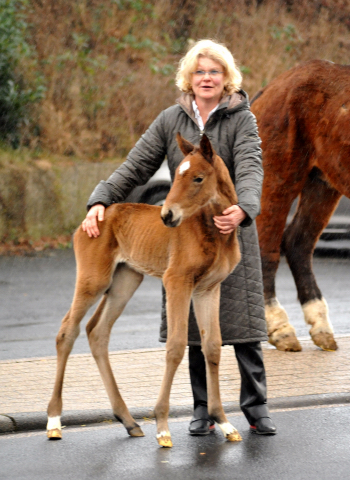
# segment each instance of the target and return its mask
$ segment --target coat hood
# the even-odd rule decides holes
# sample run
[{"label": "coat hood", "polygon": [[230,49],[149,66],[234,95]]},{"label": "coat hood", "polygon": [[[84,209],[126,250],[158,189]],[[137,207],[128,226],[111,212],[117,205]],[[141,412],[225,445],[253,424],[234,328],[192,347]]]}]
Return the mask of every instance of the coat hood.
[{"label": "coat hood", "polygon": [[[231,95],[224,95],[221,99],[219,103],[218,111],[225,109],[225,113],[228,114],[233,113],[237,111],[250,108],[248,95],[243,89]],[[176,101],[186,112],[191,118],[194,118],[194,114],[193,110],[192,103],[195,98],[193,94],[182,93],[180,97]]]}]

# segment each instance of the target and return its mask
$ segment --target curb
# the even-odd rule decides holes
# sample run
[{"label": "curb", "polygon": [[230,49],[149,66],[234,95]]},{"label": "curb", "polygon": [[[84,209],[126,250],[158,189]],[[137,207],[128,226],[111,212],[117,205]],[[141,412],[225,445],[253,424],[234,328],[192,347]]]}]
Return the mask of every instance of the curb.
[{"label": "curb", "polygon": [[[307,407],[315,407],[327,405],[346,404],[350,404],[350,393],[341,393],[337,394],[323,394],[289,397],[273,398],[268,401],[270,410]],[[11,415],[0,415],[0,434],[12,433],[46,429],[47,417],[46,413],[40,412],[32,413],[18,413]],[[92,410],[70,411],[62,415],[62,425],[69,426],[75,426],[108,422],[116,422],[115,418],[110,409],[106,410]],[[176,418],[180,417],[191,416],[193,409],[192,405],[186,406],[175,406],[170,408],[169,418]],[[130,408],[131,415],[136,419],[145,419],[154,418],[153,410],[149,408],[142,409],[138,408]],[[241,411],[239,405],[235,402],[228,402],[223,404],[226,413],[236,413]]]}]

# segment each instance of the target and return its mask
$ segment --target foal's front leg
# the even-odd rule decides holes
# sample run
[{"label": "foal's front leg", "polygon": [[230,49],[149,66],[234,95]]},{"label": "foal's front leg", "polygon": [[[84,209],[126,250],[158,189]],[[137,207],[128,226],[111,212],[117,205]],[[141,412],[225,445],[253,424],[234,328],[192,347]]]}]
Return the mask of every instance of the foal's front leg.
[{"label": "foal's front leg", "polygon": [[226,439],[233,442],[242,440],[239,433],[228,421],[222,406],[219,382],[219,367],[222,341],[219,320],[220,294],[220,284],[207,291],[195,292],[193,296],[193,304],[199,330],[201,337],[202,349],[206,363],[206,369],[208,396],[208,413],[218,424]]},{"label": "foal's front leg", "polygon": [[183,278],[172,275],[168,273],[163,278],[164,286],[166,290],[167,312],[167,331],[166,354],[166,365],[160,392],[158,398],[154,411],[157,424],[157,440],[160,446],[165,447],[172,447],[171,435],[168,426],[169,401],[171,388],[174,376],[179,365],[184,355],[187,342],[188,330],[188,319],[192,289],[192,285]]}]

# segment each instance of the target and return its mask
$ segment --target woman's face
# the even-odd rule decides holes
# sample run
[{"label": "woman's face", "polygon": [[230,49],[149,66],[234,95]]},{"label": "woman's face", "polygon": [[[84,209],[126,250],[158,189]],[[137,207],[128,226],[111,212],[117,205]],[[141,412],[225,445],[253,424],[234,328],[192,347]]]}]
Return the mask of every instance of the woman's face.
[{"label": "woman's face", "polygon": [[219,63],[206,57],[200,57],[195,71],[203,71],[208,72],[213,71],[222,72],[216,75],[210,76],[207,72],[205,75],[191,74],[191,84],[194,95],[197,100],[199,99],[203,101],[210,101],[210,103],[214,103],[214,99],[218,103],[221,99],[224,88],[225,76],[223,72],[224,67]]}]

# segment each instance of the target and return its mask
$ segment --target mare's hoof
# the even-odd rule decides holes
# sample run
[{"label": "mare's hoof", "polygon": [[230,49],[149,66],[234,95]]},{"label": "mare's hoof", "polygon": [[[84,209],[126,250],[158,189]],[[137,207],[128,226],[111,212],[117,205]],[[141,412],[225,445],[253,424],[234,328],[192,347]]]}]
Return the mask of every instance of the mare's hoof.
[{"label": "mare's hoof", "polygon": [[284,308],[280,304],[276,298],[269,301],[265,306],[266,319],[268,330],[269,342],[279,350],[282,351],[292,351],[296,352],[302,350],[301,346],[296,336],[296,333],[294,328],[289,322],[288,316]]},{"label": "mare's hoof", "polygon": [[162,432],[159,434],[157,434],[157,439],[158,443],[161,447],[170,448],[173,446],[169,432]]},{"label": "mare's hoof", "polygon": [[287,337],[280,339],[274,343],[272,343],[276,348],[278,350],[288,352],[297,352],[302,351],[302,348],[297,338],[295,337]]},{"label": "mare's hoof", "polygon": [[231,442],[237,442],[242,441],[242,437],[241,436],[237,430],[235,430],[235,431],[231,433],[226,436],[226,439]]},{"label": "mare's hoof", "polygon": [[289,331],[288,333],[284,332],[277,331],[273,332],[273,334],[269,335],[269,343],[275,346],[277,350],[283,351],[296,352],[301,351],[302,348],[297,338],[294,333],[295,332]]},{"label": "mare's hoof", "polygon": [[133,437],[141,437],[145,436],[141,428],[138,425],[132,428],[133,429],[128,430],[128,434]]},{"label": "mare's hoof", "polygon": [[337,344],[332,333],[318,333],[313,335],[312,334],[312,339],[315,345],[322,349],[322,350],[329,351],[336,351],[338,348]]},{"label": "mare's hoof", "polygon": [[47,436],[49,440],[60,440],[62,437],[62,433],[60,429],[56,428],[49,430],[47,430]]}]

